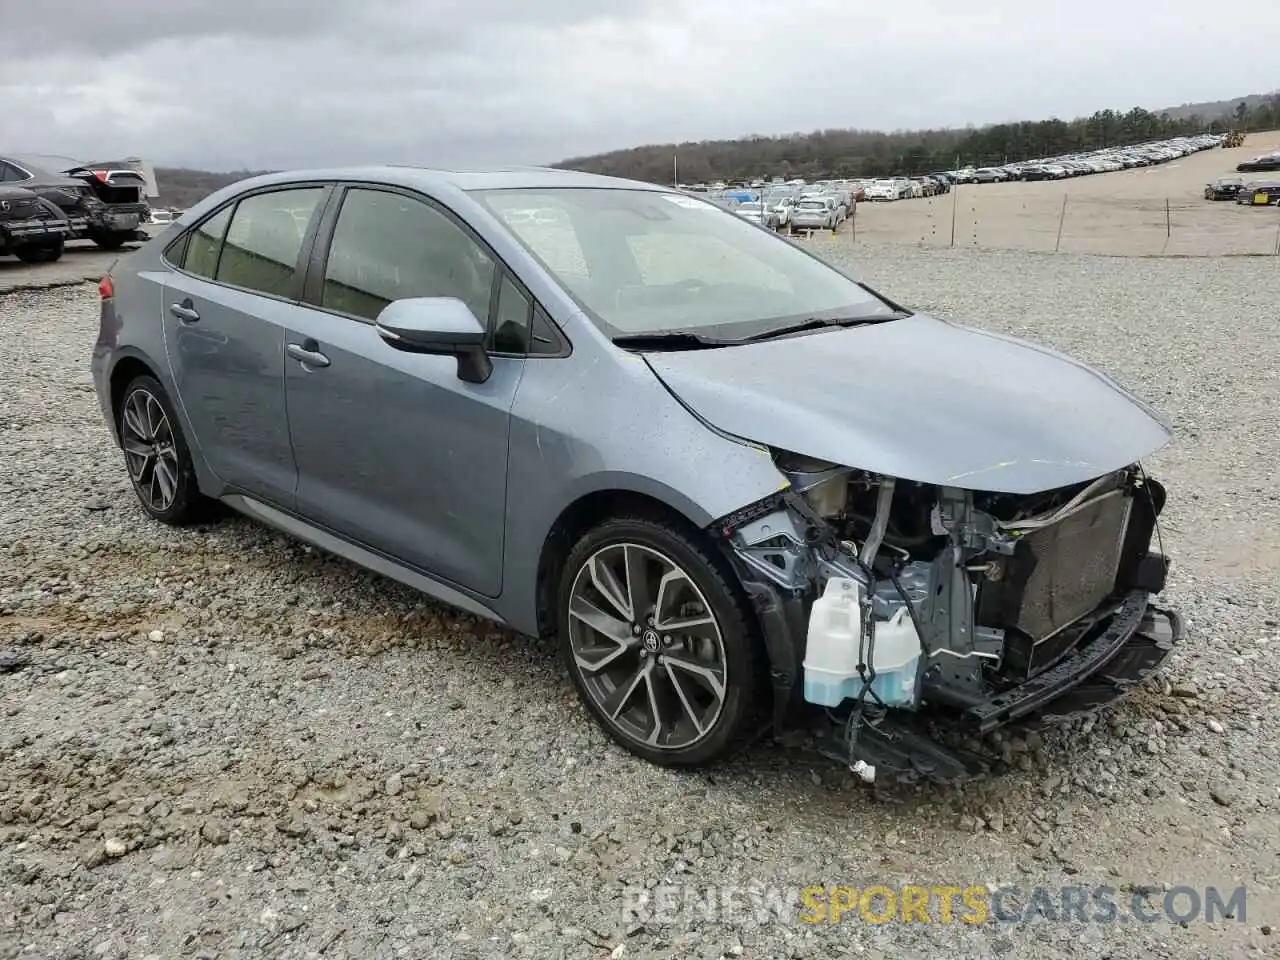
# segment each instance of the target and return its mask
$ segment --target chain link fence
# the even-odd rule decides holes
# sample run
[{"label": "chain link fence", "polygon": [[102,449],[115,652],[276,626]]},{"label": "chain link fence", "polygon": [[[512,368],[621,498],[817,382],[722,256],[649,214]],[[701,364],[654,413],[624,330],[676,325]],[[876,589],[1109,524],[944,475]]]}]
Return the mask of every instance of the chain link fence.
[{"label": "chain link fence", "polygon": [[1280,256],[1280,207],[1241,204],[1203,199],[1109,196],[1042,190],[1033,192],[986,185],[958,185],[945,195],[885,202],[860,201],[852,218],[841,225],[836,235],[825,232],[814,234],[814,241],[865,245],[902,244],[957,248],[1005,249],[1120,256]]}]

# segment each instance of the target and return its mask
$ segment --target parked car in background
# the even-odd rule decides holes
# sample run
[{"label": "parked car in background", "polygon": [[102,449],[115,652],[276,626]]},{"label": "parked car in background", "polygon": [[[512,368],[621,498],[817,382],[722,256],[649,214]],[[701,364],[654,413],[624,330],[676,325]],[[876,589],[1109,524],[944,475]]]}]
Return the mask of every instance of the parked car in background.
[{"label": "parked car in background", "polygon": [[834,230],[838,224],[836,208],[831,198],[810,196],[801,198],[797,203],[792,216],[792,228],[798,230]]},{"label": "parked car in background", "polygon": [[62,256],[65,241],[70,233],[70,226],[61,209],[42,197],[21,187],[0,184],[0,256],[11,255],[26,263],[54,262]]},{"label": "parked car in background", "polygon": [[737,215],[748,221],[775,231],[778,227],[778,218],[776,213],[772,208],[757,201],[748,201],[739,204],[734,210]]},{"label": "parked car in background", "polygon": [[1256,180],[1245,182],[1237,193],[1235,199],[1238,204],[1256,206],[1266,206],[1280,201],[1280,180],[1269,179],[1265,180]]},{"label": "parked car in background", "polygon": [[1240,162],[1235,169],[1239,172],[1259,172],[1280,170],[1280,150],[1268,154],[1260,155],[1248,160]]},{"label": "parked car in background", "polygon": [[873,181],[866,189],[866,198],[870,201],[895,201],[901,198],[901,189],[896,181],[887,179]]},{"label": "parked car in background", "polygon": [[1216,179],[1205,185],[1204,196],[1206,200],[1230,200],[1235,199],[1243,184],[1243,179],[1238,176],[1225,176]]},{"label": "parked car in background", "polygon": [[[516,633],[554,638],[587,712],[616,743],[656,764],[699,767],[729,754],[769,725],[780,732],[801,702],[830,724],[831,752],[856,769],[948,779],[978,774],[966,745],[1013,724],[1091,712],[1125,693],[1170,656],[1182,634],[1178,615],[1155,606],[1170,564],[1154,547],[1166,489],[1140,465],[1173,435],[1151,409],[1103,374],[1046,348],[909,311],[806,251],[694,197],[656,186],[559,170],[447,172],[400,166],[271,174],[244,180],[209,197],[104,276],[91,372],[102,412],[142,511],[170,526],[199,521],[214,501]],[[558,210],[547,224],[505,217],[508,210]]]},{"label": "parked car in background", "polygon": [[1002,182],[1008,179],[1008,174],[1002,170],[997,168],[987,167],[974,170],[973,179],[975,183],[985,183]]},{"label": "parked car in background", "polygon": [[143,174],[124,161],[83,164],[68,158],[44,155],[16,155],[0,154],[0,184],[23,187],[53,203],[63,211],[70,226],[70,239],[89,239],[104,249],[113,250],[130,241],[147,239],[148,235],[139,228],[149,220],[149,207],[146,200],[146,180]]},{"label": "parked car in background", "polygon": [[786,228],[791,223],[797,198],[791,195],[776,196],[772,201],[774,213],[778,229]]}]

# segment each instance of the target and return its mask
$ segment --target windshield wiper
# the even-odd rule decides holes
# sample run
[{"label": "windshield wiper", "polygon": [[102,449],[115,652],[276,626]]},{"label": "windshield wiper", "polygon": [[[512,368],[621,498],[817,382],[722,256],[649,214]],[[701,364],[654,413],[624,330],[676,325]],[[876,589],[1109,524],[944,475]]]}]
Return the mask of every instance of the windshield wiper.
[{"label": "windshield wiper", "polygon": [[680,350],[701,349],[726,346],[740,341],[717,339],[686,331],[669,331],[616,336],[611,340],[614,344],[625,349],[646,350]]},{"label": "windshield wiper", "polygon": [[848,327],[874,324],[903,318],[906,314],[896,312],[882,316],[840,317],[829,318],[811,317],[796,323],[770,329],[746,337],[740,342],[753,342],[816,330],[834,327]]}]

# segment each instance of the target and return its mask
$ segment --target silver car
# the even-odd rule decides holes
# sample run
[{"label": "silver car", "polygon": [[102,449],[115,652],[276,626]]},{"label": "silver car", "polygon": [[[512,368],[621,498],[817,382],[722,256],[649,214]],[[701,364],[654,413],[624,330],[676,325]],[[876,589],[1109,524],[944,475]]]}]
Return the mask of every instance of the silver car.
[{"label": "silver car", "polygon": [[821,229],[832,230],[836,228],[838,221],[834,203],[829,197],[809,196],[800,198],[794,209],[791,222],[794,229]]},{"label": "silver car", "polygon": [[[652,185],[548,169],[453,174],[403,166],[272,174],[238,182],[190,209],[101,280],[101,325],[91,364],[98,397],[143,510],[174,526],[205,520],[218,502],[464,610],[528,634],[557,636],[569,674],[594,718],[620,744],[655,763],[707,764],[764,729],[783,730],[797,713],[832,725],[835,755],[858,770],[942,779],[974,773],[982,759],[931,734],[936,729],[973,734],[1097,708],[1161,662],[1181,632],[1176,615],[1153,606],[1169,566],[1150,546],[1165,492],[1139,465],[1170,433],[1148,408],[1103,375],[1051,351],[909,311],[795,245],[701,199]],[[810,683],[832,677],[831,658],[848,664],[842,687]],[[887,645],[907,656],[889,665]]]}]

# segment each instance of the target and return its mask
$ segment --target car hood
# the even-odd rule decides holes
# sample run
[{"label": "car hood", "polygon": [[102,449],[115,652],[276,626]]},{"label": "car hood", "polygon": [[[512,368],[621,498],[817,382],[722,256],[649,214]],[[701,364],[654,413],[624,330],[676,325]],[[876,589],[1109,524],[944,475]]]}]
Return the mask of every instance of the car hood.
[{"label": "car hood", "polygon": [[909,480],[995,492],[1032,493],[1084,481],[1131,464],[1168,443],[1172,432],[1150,408],[1100,372],[1053,351],[1018,340],[916,314],[903,319],[731,347],[645,354],[652,371],[689,409],[717,429],[748,440],[811,457]]}]

